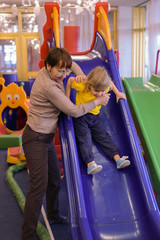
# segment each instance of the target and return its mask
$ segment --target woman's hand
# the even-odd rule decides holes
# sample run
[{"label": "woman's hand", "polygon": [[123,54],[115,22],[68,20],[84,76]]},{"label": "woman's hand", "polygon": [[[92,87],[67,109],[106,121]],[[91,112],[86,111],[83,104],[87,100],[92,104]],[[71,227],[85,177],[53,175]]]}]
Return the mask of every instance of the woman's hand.
[{"label": "woman's hand", "polygon": [[110,98],[110,94],[107,93],[103,95],[94,99],[95,105],[98,106],[96,105],[101,105],[106,106]]},{"label": "woman's hand", "polygon": [[85,81],[83,80],[87,77],[84,75],[78,75],[73,79],[78,83],[79,83],[83,81]]},{"label": "woman's hand", "polygon": [[66,89],[66,95],[69,99],[70,98],[71,86],[72,82],[74,82],[74,81],[78,83],[81,83],[83,81],[85,81],[83,80],[87,77],[84,75],[79,75],[75,77],[72,77],[68,78]]}]

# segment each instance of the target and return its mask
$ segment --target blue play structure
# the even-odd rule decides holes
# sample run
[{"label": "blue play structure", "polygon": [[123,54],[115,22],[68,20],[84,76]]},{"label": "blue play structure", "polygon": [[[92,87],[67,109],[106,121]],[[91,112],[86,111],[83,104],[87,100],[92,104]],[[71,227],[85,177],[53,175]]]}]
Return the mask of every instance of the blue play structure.
[{"label": "blue play structure", "polygon": [[[109,239],[116,240],[121,239],[126,240],[137,239],[141,240],[160,239],[160,214],[153,192],[151,184],[141,151],[139,142],[131,116],[127,102],[121,99],[117,105],[114,93],[112,93],[111,98],[107,106],[102,108],[101,116],[106,129],[110,134],[118,146],[121,156],[125,155],[129,156],[131,164],[127,169],[117,170],[115,162],[107,158],[95,144],[93,144],[93,149],[95,157],[95,161],[103,166],[103,170],[99,173],[92,176],[86,175],[86,169],[81,160],[77,148],[72,121],[73,118],[63,115],[60,120],[60,132],[65,170],[65,175],[67,186],[70,210],[71,230],[73,239],[99,240],[104,239]],[[101,36],[97,32],[95,45],[91,51],[83,57],[83,61],[78,60],[80,56],[74,56],[74,60],[79,64],[86,74],[97,65],[104,66],[112,78],[113,81],[120,91],[124,91],[122,85],[117,65],[116,59],[112,50],[108,51],[106,46]]]},{"label": "blue play structure", "polygon": [[[83,164],[76,143],[73,125],[71,117],[62,114],[59,120],[59,127],[66,183],[69,207],[69,211],[71,235],[73,240],[152,240],[156,240],[160,239],[160,213],[154,196],[152,187],[146,166],[142,154],[141,149],[127,101],[121,99],[117,105],[114,93],[111,92],[111,97],[106,107],[102,107],[101,115],[106,131],[108,131],[118,146],[119,150],[121,156],[129,156],[132,165],[124,169],[117,170],[115,162],[107,158],[95,143],[93,143],[93,150],[95,157],[95,161],[103,166],[103,170],[99,173],[92,176],[87,175],[86,168]],[[100,19],[95,21],[95,35],[91,49],[85,53],[72,55],[73,60],[80,66],[86,75],[96,66],[104,66],[111,77],[114,83],[120,91],[124,91],[118,69],[116,58],[112,49],[109,49],[106,43],[108,40],[108,32],[106,39],[106,33],[99,28],[99,20],[104,24],[107,18],[105,14],[108,3],[96,3],[95,18]],[[76,93],[72,92],[72,98],[73,102]],[[53,4],[52,9],[58,6]],[[100,15],[102,11],[102,19]]]},{"label": "blue play structure", "polygon": [[26,93],[27,97],[31,96],[30,95],[31,89],[34,82],[34,80],[22,81],[18,81],[17,74],[3,74],[3,78],[5,79],[5,86],[7,86],[11,83],[14,82],[19,86],[23,85],[23,88]]}]

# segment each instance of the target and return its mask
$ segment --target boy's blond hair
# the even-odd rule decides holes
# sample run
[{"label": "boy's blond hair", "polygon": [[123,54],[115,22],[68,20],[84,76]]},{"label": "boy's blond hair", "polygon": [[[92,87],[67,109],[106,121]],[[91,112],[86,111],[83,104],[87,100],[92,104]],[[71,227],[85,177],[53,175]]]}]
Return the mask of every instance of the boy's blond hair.
[{"label": "boy's blond hair", "polygon": [[92,87],[95,89],[101,91],[105,91],[109,86],[111,89],[112,84],[111,83],[111,79],[106,71],[104,67],[103,67],[98,66],[94,68],[88,75],[85,81],[86,85],[86,90],[90,90],[91,86]]}]

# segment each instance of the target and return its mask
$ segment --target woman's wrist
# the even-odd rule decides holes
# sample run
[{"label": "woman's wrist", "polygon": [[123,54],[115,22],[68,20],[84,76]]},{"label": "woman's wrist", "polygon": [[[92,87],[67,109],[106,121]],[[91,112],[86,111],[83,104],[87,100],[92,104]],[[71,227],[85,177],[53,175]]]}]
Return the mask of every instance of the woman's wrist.
[{"label": "woman's wrist", "polygon": [[95,106],[99,105],[99,98],[95,98],[93,101],[95,105]]}]

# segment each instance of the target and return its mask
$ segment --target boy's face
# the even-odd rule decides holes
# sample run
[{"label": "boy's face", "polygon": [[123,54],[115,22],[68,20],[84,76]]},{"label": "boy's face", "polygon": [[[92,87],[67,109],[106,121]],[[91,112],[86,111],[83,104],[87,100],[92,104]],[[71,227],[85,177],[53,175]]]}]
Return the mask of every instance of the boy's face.
[{"label": "boy's face", "polygon": [[63,81],[63,79],[71,73],[71,70],[69,69],[64,68],[66,67],[60,68],[57,66],[52,67],[49,65],[47,65],[47,69],[51,74],[54,80],[59,83]]},{"label": "boy's face", "polygon": [[95,89],[92,87],[90,89],[92,94],[96,97],[97,97],[101,96],[105,94],[105,90],[103,91]]}]

